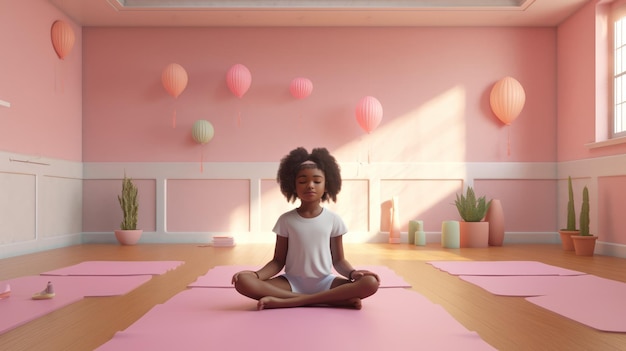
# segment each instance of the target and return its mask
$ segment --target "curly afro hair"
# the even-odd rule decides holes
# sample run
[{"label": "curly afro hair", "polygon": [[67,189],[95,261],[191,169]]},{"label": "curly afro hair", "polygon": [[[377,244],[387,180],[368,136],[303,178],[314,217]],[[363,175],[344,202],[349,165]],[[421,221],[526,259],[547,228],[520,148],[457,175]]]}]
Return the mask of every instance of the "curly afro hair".
[{"label": "curly afro hair", "polygon": [[[282,158],[280,164],[277,175],[277,181],[280,185],[281,192],[289,202],[293,202],[297,199],[296,188],[296,177],[298,172],[303,168],[311,167],[319,169],[324,173],[325,179],[325,192],[322,197],[322,201],[327,201],[331,200],[336,203],[336,198],[341,189],[342,179],[341,180],[340,168],[336,160],[329,152],[326,148],[314,148],[310,154],[304,147],[298,147]],[[308,163],[303,165],[304,161],[313,161],[315,164]]]}]

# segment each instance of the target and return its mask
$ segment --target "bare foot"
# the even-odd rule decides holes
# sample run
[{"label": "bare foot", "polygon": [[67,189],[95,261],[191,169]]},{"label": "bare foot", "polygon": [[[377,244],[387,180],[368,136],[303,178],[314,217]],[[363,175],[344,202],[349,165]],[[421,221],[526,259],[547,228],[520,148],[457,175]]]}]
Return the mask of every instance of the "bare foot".
[{"label": "bare foot", "polygon": [[362,307],[361,299],[357,297],[347,300],[343,307],[346,307],[355,309],[360,310]]},{"label": "bare foot", "polygon": [[334,302],[326,304],[315,304],[309,305],[301,303],[299,297],[291,298],[279,298],[270,296],[266,296],[258,300],[257,306],[257,310],[269,309],[278,308],[285,308],[309,306],[324,306],[341,307],[354,309],[359,310],[363,307],[362,306],[361,299],[357,297],[349,299],[349,300]]},{"label": "bare foot", "polygon": [[285,300],[288,300],[286,299],[269,296],[267,296],[258,300],[257,306],[257,310],[270,309],[275,308],[279,308],[292,307],[290,306],[286,306]]}]

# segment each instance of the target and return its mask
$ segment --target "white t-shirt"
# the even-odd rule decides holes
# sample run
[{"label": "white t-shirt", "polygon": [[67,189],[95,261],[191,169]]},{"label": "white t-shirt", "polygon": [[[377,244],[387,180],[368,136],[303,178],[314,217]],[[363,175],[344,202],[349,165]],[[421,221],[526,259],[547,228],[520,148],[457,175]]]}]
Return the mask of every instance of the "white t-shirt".
[{"label": "white t-shirt", "polygon": [[285,273],[300,277],[319,278],[324,277],[332,273],[332,257],[330,249],[330,238],[340,236],[347,232],[345,224],[339,216],[325,207],[317,217],[305,218],[300,216],[295,209],[281,215],[274,227],[273,231],[278,235],[288,238],[288,249],[285,267]]}]

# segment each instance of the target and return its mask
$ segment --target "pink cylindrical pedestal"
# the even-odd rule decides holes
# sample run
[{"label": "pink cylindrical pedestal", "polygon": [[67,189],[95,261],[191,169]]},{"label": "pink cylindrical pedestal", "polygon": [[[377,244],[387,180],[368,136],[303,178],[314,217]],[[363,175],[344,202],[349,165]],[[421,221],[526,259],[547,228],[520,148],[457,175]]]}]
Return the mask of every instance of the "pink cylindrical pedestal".
[{"label": "pink cylindrical pedestal", "polygon": [[400,238],[400,221],[399,208],[398,197],[394,196],[392,200],[391,212],[390,216],[391,220],[390,225],[389,239],[389,243],[400,243],[401,239]]},{"label": "pink cylindrical pedestal", "polygon": [[504,230],[504,216],[501,201],[497,199],[493,199],[486,214],[485,219],[486,222],[489,222],[489,237],[488,242],[489,246],[502,246],[503,244],[505,231]]}]

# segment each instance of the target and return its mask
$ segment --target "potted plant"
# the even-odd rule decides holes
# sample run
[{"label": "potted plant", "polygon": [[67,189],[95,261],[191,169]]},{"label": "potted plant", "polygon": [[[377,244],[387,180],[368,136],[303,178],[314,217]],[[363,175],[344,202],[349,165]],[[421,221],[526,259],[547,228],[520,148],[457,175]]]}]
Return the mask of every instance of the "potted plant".
[{"label": "potted plant", "polygon": [[574,251],[574,247],[573,242],[571,237],[574,235],[579,235],[580,231],[576,229],[576,218],[574,202],[573,191],[571,176],[568,176],[568,193],[567,216],[567,227],[559,230],[559,233],[563,250],[568,251]]},{"label": "potted plant", "polygon": [[597,236],[590,234],[590,230],[589,226],[590,218],[589,214],[590,210],[589,205],[589,197],[586,185],[583,190],[583,199],[580,216],[580,235],[573,235],[572,238],[576,255],[585,256],[592,256],[594,253]]},{"label": "potted plant", "polygon": [[460,247],[488,247],[489,235],[489,223],[481,220],[483,220],[491,203],[491,199],[487,202],[485,196],[477,198],[472,187],[468,186],[465,194],[456,194],[455,204],[460,215],[463,221],[459,222],[460,236]]},{"label": "potted plant", "polygon": [[142,230],[137,230],[138,210],[138,190],[131,178],[127,178],[125,174],[122,184],[122,191],[120,195],[118,195],[118,200],[123,213],[123,219],[120,225],[120,230],[115,230],[115,236],[120,243],[124,245],[133,245],[138,242],[142,234]]}]

